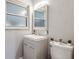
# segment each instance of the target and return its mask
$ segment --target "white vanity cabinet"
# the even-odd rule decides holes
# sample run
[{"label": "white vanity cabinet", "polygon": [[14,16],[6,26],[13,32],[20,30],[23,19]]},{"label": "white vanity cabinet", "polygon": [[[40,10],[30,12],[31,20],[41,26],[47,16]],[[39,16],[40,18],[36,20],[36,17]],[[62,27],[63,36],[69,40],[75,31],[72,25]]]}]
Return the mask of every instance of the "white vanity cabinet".
[{"label": "white vanity cabinet", "polygon": [[35,51],[36,50],[28,45],[24,45],[24,59],[35,59],[34,55],[36,55],[34,53]]},{"label": "white vanity cabinet", "polygon": [[[23,55],[24,53],[24,59],[45,59],[49,56],[47,56],[48,48],[47,49],[48,45],[48,42],[46,37],[42,37],[40,36],[37,38],[36,36],[35,38],[34,35],[30,35],[30,36],[30,38],[28,34],[24,39],[24,45],[23,43],[24,50]],[[32,36],[33,36],[32,38],[31,36]]]}]

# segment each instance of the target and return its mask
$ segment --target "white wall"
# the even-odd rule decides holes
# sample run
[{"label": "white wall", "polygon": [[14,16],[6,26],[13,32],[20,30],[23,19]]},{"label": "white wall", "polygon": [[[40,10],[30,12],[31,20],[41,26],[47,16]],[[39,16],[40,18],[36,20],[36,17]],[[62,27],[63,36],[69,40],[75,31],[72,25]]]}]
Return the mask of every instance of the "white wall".
[{"label": "white wall", "polygon": [[62,39],[63,39],[64,42],[68,41],[66,40],[70,40],[74,41],[74,0],[34,0],[33,5],[35,5],[40,2],[43,1],[48,1],[49,3],[49,5],[48,10],[49,8],[48,13],[49,27],[49,36],[54,38],[55,40]]},{"label": "white wall", "polygon": [[[32,26],[31,22],[32,24],[31,20],[32,21],[30,16],[30,20],[29,18],[30,22],[30,24],[29,29],[6,29],[5,32],[5,58],[8,59],[17,59],[17,58],[22,56],[22,42],[24,34],[31,34],[32,30],[32,28],[31,24]],[[9,0],[15,2],[15,3],[19,3],[18,1],[20,1],[20,4],[21,5],[26,7],[28,4],[31,6],[32,9],[32,4],[31,0]],[[31,12],[31,9],[30,10]],[[30,15],[31,15],[31,14],[30,13]]]},{"label": "white wall", "polygon": [[6,43],[5,47],[5,51],[6,51],[5,53],[6,57],[5,55],[6,59],[15,59],[21,56],[22,56],[22,41],[24,34],[28,34],[30,33],[25,30],[6,30],[5,33],[6,34],[5,37],[5,43],[6,41],[5,45]]},{"label": "white wall", "polygon": [[50,0],[49,3],[50,1],[49,12],[49,35],[56,39],[57,40],[61,38],[62,40],[63,38],[63,41],[67,42],[65,41],[70,40],[74,41],[74,0]]}]

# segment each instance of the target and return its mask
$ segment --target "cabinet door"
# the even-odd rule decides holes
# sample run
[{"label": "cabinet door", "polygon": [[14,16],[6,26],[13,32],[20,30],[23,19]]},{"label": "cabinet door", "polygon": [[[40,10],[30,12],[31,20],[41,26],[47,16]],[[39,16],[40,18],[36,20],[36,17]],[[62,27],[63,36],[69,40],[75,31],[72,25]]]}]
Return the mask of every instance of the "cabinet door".
[{"label": "cabinet door", "polygon": [[35,49],[32,47],[28,45],[24,45],[24,59],[36,59],[35,56]]}]

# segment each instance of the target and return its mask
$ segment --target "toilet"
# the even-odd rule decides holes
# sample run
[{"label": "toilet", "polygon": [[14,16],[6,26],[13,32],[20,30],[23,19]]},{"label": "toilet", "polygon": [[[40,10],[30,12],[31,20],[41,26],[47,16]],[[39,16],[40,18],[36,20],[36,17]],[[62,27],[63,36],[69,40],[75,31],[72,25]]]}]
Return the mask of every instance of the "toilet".
[{"label": "toilet", "polygon": [[51,59],[74,59],[73,56],[73,49],[74,49],[73,45],[69,45],[64,43],[52,41],[53,42],[48,43],[50,44],[50,47]]}]

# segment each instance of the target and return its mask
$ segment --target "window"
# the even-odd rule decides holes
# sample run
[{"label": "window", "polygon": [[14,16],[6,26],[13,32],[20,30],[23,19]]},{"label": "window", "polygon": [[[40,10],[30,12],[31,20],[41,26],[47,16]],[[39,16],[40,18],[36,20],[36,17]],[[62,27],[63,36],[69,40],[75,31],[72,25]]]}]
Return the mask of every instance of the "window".
[{"label": "window", "polygon": [[29,10],[24,7],[13,3],[7,1],[6,6],[6,27],[27,27],[28,23],[27,24],[28,19],[26,18],[28,18],[27,11],[27,10]]}]

